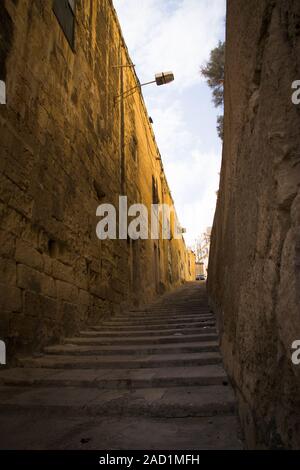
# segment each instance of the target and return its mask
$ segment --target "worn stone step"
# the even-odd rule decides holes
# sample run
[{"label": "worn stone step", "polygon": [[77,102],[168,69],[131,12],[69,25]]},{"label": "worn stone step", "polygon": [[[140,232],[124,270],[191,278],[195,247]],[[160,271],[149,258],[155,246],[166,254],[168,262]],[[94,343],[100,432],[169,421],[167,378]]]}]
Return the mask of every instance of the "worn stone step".
[{"label": "worn stone step", "polygon": [[167,330],[171,328],[174,329],[184,329],[192,327],[195,328],[200,328],[206,326],[215,326],[216,322],[214,321],[206,321],[204,320],[193,323],[181,322],[183,323],[170,324],[166,323],[145,325],[146,324],[134,325],[123,325],[109,324],[104,322],[100,325],[95,325],[90,328],[97,331],[105,329],[106,330],[129,330],[127,329],[134,330],[146,330],[148,325],[150,330],[154,329]]},{"label": "worn stone step", "polygon": [[97,356],[93,355],[87,356],[61,355],[46,355],[36,358],[31,357],[18,359],[21,367],[30,367],[60,369],[92,369],[96,368],[100,369],[127,368],[135,369],[142,368],[176,367],[197,366],[221,363],[222,361],[221,356],[219,352],[201,352],[203,353],[151,355],[144,357],[137,357],[125,355]]},{"label": "worn stone step", "polygon": [[47,347],[43,350],[47,354],[63,355],[63,354],[80,356],[85,355],[108,355],[131,354],[136,356],[140,356],[162,354],[180,354],[184,353],[211,352],[218,351],[219,346],[217,341],[202,341],[204,342],[188,343],[182,343],[165,345],[165,344],[150,346],[152,345],[125,346],[127,345],[119,346],[115,345],[109,346],[95,346],[97,345],[84,346],[69,344]]},{"label": "worn stone step", "polygon": [[139,317],[154,316],[158,316],[163,315],[161,316],[185,315],[189,316],[198,315],[214,315],[209,309],[199,309],[199,308],[192,310],[185,308],[181,309],[177,307],[175,308],[169,308],[158,310],[151,309],[147,310],[126,310],[122,312],[117,314],[118,316],[127,315],[131,317]]},{"label": "worn stone step", "polygon": [[101,389],[121,389],[164,387],[192,386],[209,385],[228,385],[228,380],[225,372],[221,364],[214,364],[195,367],[174,367],[155,369],[148,368],[140,369],[99,369],[62,370],[60,369],[16,368],[0,372],[0,385],[59,387],[64,387],[68,386],[77,387],[95,387]]},{"label": "worn stone step", "polygon": [[[151,304],[145,308],[145,310],[150,311],[154,311],[171,310],[169,309],[177,310],[194,312],[195,311],[208,312],[206,311],[210,312],[211,310],[208,304],[200,301],[195,302],[197,303],[192,303],[187,299],[180,299],[180,301],[176,302],[170,302],[170,301],[158,304]],[[142,307],[140,310],[144,310]],[[133,312],[136,309],[132,309]]]},{"label": "worn stone step", "polygon": [[240,430],[237,418],[233,415],[185,418],[155,418],[139,416],[129,417],[97,417],[85,416],[66,419],[63,415],[55,416],[45,416],[41,414],[34,417],[34,427],[32,423],[31,413],[18,411],[10,415],[2,413],[0,423],[0,449],[11,450],[108,450],[125,450],[131,449],[142,450],[148,449],[163,450],[178,450],[180,454],[183,449],[196,450],[238,450],[243,448],[240,438]]},{"label": "worn stone step", "polygon": [[192,315],[186,315],[178,313],[178,314],[153,315],[151,312],[147,315],[115,315],[111,317],[110,321],[123,322],[132,322],[137,323],[150,321],[152,322],[157,321],[162,322],[162,321],[167,323],[170,321],[182,320],[186,321],[195,320],[212,320],[216,317],[210,313],[206,314],[200,314],[200,313]]},{"label": "worn stone step", "polygon": [[192,311],[197,310],[206,311],[210,309],[206,302],[205,304],[198,301],[200,300],[192,301],[191,302],[188,298],[183,300],[179,299],[177,303],[172,301],[155,303],[143,307],[137,308],[129,308],[128,311],[133,312],[140,312],[162,310],[167,310],[171,308],[176,309],[180,309]]},{"label": "worn stone step", "polygon": [[186,343],[190,342],[217,341],[218,337],[216,333],[204,333],[196,335],[192,335],[186,336],[181,333],[176,334],[171,336],[145,336],[138,338],[129,338],[125,337],[117,338],[108,338],[104,336],[92,337],[88,335],[83,336],[79,337],[69,338],[64,339],[63,343],[65,344],[84,345],[88,346],[89,345],[109,345],[113,346],[118,345],[141,345],[148,346],[158,344],[169,344],[176,343],[184,341]]},{"label": "worn stone step", "polygon": [[80,332],[80,337],[93,337],[116,338],[122,338],[127,337],[138,338],[149,337],[149,335],[153,335],[153,337],[162,336],[182,335],[186,337],[190,335],[195,335],[205,333],[216,333],[216,327],[212,326],[204,326],[197,328],[171,329],[164,329],[154,330],[150,329],[140,330],[123,330],[119,331],[103,329],[95,330],[84,330]]},{"label": "worn stone step", "polygon": [[11,391],[12,387],[0,386],[0,412],[15,411],[19,412],[26,411],[38,414],[73,416],[85,415],[94,416],[141,416],[164,417],[186,417],[191,416],[195,417],[223,415],[236,413],[235,399],[231,387],[220,385],[211,385],[207,386],[158,388],[145,388],[134,390],[100,390],[94,387],[40,387],[32,389],[31,387],[16,387]]},{"label": "worn stone step", "polygon": [[204,306],[204,307],[199,305],[199,303],[191,307],[191,306],[186,303],[182,305],[172,304],[167,304],[164,306],[156,307],[152,305],[147,308],[141,309],[130,309],[126,310],[127,312],[135,314],[142,314],[152,312],[165,312],[176,311],[193,313],[196,312],[207,313],[211,313],[211,309],[208,308],[210,307]]},{"label": "worn stone step", "polygon": [[206,312],[211,310],[207,304],[203,305],[201,302],[197,301],[196,303],[192,303],[188,301],[188,299],[183,300],[185,301],[175,302],[168,302],[157,304],[158,305],[153,304],[148,307],[148,308],[137,310],[133,309],[130,311],[141,311],[165,311],[172,310],[185,311],[183,312],[190,311],[190,312],[199,311]]},{"label": "worn stone step", "polygon": [[164,297],[163,301],[137,313],[125,312],[117,315],[101,324],[86,328],[78,338],[67,338],[63,344],[45,349],[46,354],[19,359],[19,368],[0,370],[0,448],[33,448],[33,444],[55,449],[68,447],[81,448],[80,440],[84,439],[97,449],[156,448],[194,448],[198,450],[207,443],[213,448],[241,448],[237,437],[239,432],[234,395],[223,367],[217,342],[215,317],[208,311],[204,290],[201,300],[197,284],[197,290],[188,286]]},{"label": "worn stone step", "polygon": [[202,322],[211,321],[215,321],[215,318],[213,316],[203,317],[203,318],[199,316],[194,318],[184,318],[183,316],[175,319],[170,319],[166,320],[162,318],[163,319],[154,319],[148,318],[150,319],[139,321],[141,320],[128,319],[120,320],[116,320],[113,318],[110,320],[105,320],[102,324],[105,326],[114,326],[116,327],[140,325],[144,326],[151,325],[166,325],[170,326],[184,323],[187,324],[197,324]]},{"label": "worn stone step", "polygon": [[146,311],[127,311],[118,314],[114,317],[121,317],[121,318],[125,317],[136,318],[161,317],[170,318],[174,316],[189,317],[199,316],[214,315],[213,313],[207,310],[203,311],[199,310],[195,310],[194,312],[188,311],[186,309],[182,311],[175,309],[165,309],[167,310],[159,311],[152,310]]}]

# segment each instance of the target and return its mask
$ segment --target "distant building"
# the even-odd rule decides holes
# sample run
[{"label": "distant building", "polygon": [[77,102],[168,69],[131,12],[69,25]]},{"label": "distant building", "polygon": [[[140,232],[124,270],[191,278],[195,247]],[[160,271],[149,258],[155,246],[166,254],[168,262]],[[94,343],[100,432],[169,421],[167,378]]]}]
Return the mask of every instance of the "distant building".
[{"label": "distant building", "polygon": [[[210,248],[211,233],[212,229],[211,227],[208,227],[205,232],[201,234],[201,235],[196,242],[196,274],[207,274],[208,265]],[[197,272],[198,269],[199,272]]]},{"label": "distant building", "polygon": [[205,269],[204,264],[203,262],[196,262],[195,267],[195,276],[201,275],[205,275],[206,273]]}]

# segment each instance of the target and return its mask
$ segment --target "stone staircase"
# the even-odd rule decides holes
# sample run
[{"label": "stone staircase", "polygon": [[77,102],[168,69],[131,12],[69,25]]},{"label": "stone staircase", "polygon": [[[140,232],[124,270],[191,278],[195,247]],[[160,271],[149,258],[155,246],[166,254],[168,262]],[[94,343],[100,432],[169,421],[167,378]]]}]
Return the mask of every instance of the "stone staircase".
[{"label": "stone staircase", "polygon": [[190,283],[172,293],[165,295],[147,308],[118,315],[80,333],[78,337],[68,338],[60,345],[47,347],[39,357],[27,357],[19,360],[19,368],[0,370],[0,409],[2,418],[0,424],[1,441],[0,448],[5,449],[182,449],[242,449],[234,394],[222,365],[214,316],[208,309],[204,284]]}]

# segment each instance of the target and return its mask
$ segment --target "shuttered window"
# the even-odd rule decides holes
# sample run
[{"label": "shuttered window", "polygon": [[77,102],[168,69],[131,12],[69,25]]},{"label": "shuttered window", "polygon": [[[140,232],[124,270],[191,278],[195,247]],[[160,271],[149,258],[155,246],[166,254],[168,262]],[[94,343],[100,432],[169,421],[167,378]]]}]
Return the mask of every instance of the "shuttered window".
[{"label": "shuttered window", "polygon": [[63,31],[65,36],[71,47],[74,51],[75,27],[75,16],[76,0],[54,0],[53,6],[53,10],[56,17]]}]

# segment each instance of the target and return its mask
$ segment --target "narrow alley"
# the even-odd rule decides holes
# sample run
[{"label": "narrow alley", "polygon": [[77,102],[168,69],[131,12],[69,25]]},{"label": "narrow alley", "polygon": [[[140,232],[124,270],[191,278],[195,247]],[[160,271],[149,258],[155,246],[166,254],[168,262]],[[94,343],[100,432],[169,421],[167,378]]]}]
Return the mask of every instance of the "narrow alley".
[{"label": "narrow alley", "polygon": [[0,422],[1,448],[38,449],[108,449],[181,449],[242,449],[234,394],[222,365],[222,359],[219,351],[215,317],[208,308],[204,283],[189,283],[172,293],[166,295],[142,311],[131,311],[114,317],[81,333],[79,337],[66,339],[61,345],[46,347],[42,355],[20,359],[18,367],[1,372],[0,407],[2,417]]},{"label": "narrow alley", "polygon": [[[300,450],[300,0],[0,0],[0,448],[12,468],[11,454],[26,465],[33,455],[42,456],[37,468],[44,468],[48,450],[69,452],[48,452],[58,459],[47,463],[52,470],[64,455],[83,457],[80,463],[89,468],[87,459],[96,454],[94,465],[109,452],[138,458],[149,450],[200,457],[212,454],[224,467],[223,457],[242,459],[252,468],[250,451]],[[239,450],[243,452],[209,453],[203,450]]]}]

